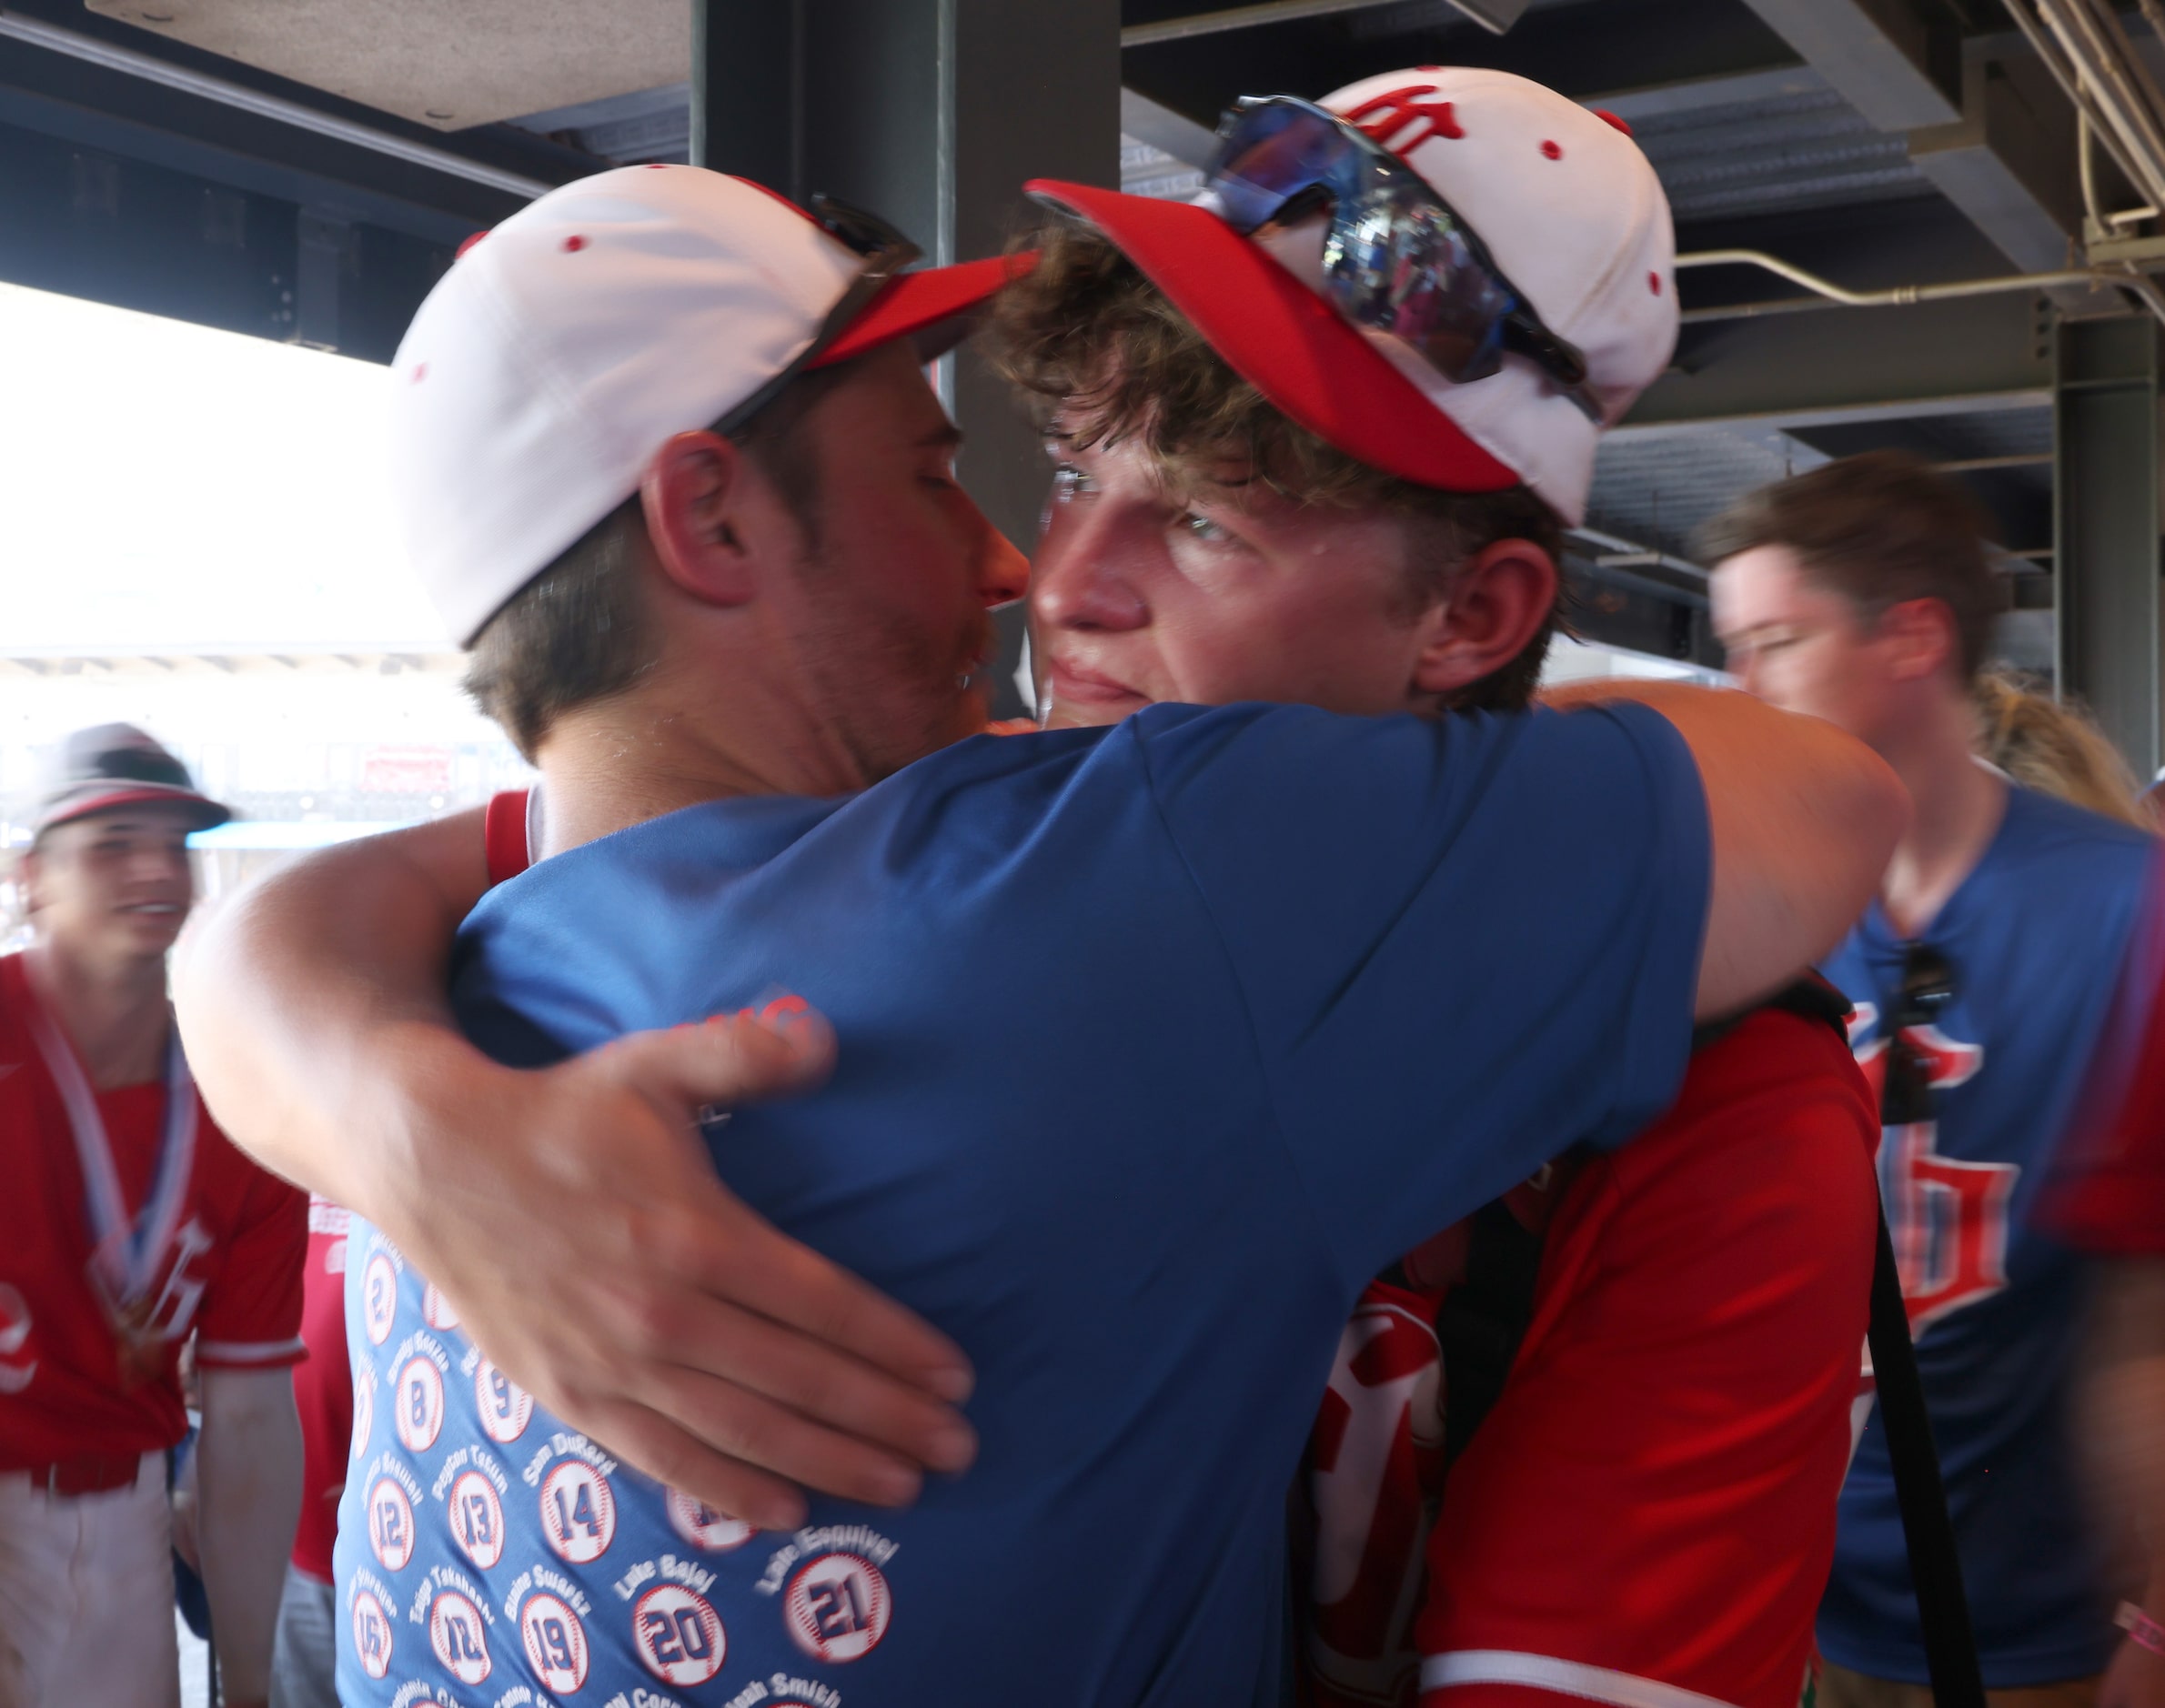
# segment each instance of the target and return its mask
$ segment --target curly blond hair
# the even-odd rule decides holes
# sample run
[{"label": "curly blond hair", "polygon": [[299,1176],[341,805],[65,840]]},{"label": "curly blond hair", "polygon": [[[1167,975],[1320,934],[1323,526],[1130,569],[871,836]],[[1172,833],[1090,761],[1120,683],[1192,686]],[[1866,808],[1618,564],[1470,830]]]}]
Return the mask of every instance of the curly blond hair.
[{"label": "curly blond hair", "polygon": [[[1524,486],[1492,494],[1459,494],[1425,487],[1366,465],[1287,417],[1225,362],[1173,303],[1113,245],[1093,230],[1058,218],[1028,236],[1015,246],[1037,251],[1036,266],[1000,293],[982,343],[995,367],[1033,402],[1042,421],[1056,416],[1082,448],[1140,439],[1175,490],[1256,480],[1299,504],[1341,509],[1380,507],[1407,519],[1414,569],[1400,608],[1409,623],[1445,592],[1459,566],[1488,545],[1505,538],[1527,539],[1560,563],[1563,527],[1553,511]],[[1455,707],[1508,710],[1526,704],[1564,612],[1560,580],[1558,602],[1536,636],[1513,662],[1459,693]]]},{"label": "curly blond hair", "polygon": [[2153,832],[2159,828],[2141,801],[2139,787],[2129,765],[2103,732],[2079,705],[2048,698],[2014,672],[1994,668],[1979,675],[1973,690],[1980,724],[1980,753],[2017,783],[2059,798],[2109,818]]}]

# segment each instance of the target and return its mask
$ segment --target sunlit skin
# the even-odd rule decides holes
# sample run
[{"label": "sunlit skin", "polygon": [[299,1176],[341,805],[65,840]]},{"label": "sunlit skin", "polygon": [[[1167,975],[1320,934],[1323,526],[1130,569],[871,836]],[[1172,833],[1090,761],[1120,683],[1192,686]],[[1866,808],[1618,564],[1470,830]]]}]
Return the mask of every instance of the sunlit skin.
[{"label": "sunlit skin", "polygon": [[955,462],[962,439],[903,341],[863,357],[861,373],[819,402],[804,424],[818,449],[820,534],[809,548],[805,574],[772,588],[771,633],[800,649],[808,689],[858,756],[869,781],[984,726],[987,671],[997,651],[988,608],[1022,596],[1030,575],[1027,561],[985,518],[956,479]]},{"label": "sunlit skin", "polygon": [[1745,689],[1781,709],[1823,718],[1884,752],[1907,701],[1920,683],[1929,688],[1945,658],[1919,657],[1915,626],[1917,600],[1873,618],[1843,593],[1815,582],[1788,547],[1765,545],[1722,561],[1711,580],[1712,623],[1727,655],[1727,664]]},{"label": "sunlit skin", "polygon": [[1494,670],[1516,652],[1555,594],[1555,567],[1533,546],[1508,540],[1478,554],[1454,583],[1450,598],[1408,609],[1409,525],[1384,509],[1306,507],[1228,468],[1223,481],[1171,485],[1163,466],[1134,440],[1080,447],[1055,425],[1046,442],[1055,472],[1031,587],[1032,639],[1050,728],[1106,725],[1158,700],[1215,705],[1246,699],[1309,704],[1342,713],[1435,712],[1443,696]]},{"label": "sunlit skin", "polygon": [[1922,931],[1981,857],[2005,810],[2005,786],[1996,774],[1972,761],[1975,723],[1953,615],[1941,600],[1915,598],[1873,612],[1813,576],[1791,548],[1772,544],[1738,553],[1717,565],[1710,582],[1714,628],[1744,688],[1781,709],[1820,717],[1868,744],[1894,768],[1911,795],[1915,816],[1882,880],[1881,900],[1888,917],[1905,935]]},{"label": "sunlit skin", "polygon": [[[654,610],[661,663],[639,697],[648,714],[672,718],[680,740],[700,725],[738,728],[740,787],[764,792],[835,793],[866,787],[926,754],[983,728],[988,667],[996,650],[989,609],[1022,595],[1028,562],[984,517],[955,478],[961,437],[904,343],[870,353],[811,405],[794,428],[797,448],[813,466],[812,532],[760,457],[706,430],[678,435],[660,447],[641,481],[649,539],[660,577]],[[585,722],[613,726],[611,708],[594,706],[590,717],[564,718],[544,743],[565,741]],[[669,704],[673,693],[696,695],[701,717]]]},{"label": "sunlit skin", "polygon": [[191,808],[151,803],[124,807],[65,822],[46,831],[25,859],[23,874],[32,919],[42,939],[65,945],[71,957],[117,970],[130,963],[161,962],[181,930],[194,899],[194,878],[186,839],[199,819]]}]

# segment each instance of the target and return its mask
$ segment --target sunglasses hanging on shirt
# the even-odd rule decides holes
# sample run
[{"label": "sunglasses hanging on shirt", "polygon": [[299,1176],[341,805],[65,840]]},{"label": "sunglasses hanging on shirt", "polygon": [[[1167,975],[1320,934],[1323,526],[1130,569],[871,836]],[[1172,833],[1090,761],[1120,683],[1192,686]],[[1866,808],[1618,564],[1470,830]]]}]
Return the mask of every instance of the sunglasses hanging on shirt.
[{"label": "sunglasses hanging on shirt", "polygon": [[1900,984],[1887,1010],[1888,1059],[1881,1108],[1882,1124],[1894,1127],[1935,1120],[1935,1101],[1930,1085],[1930,1058],[1907,1036],[1911,1029],[1933,1025],[1957,992],[1954,968],[1940,951],[1923,942],[1912,942],[1905,953]]}]

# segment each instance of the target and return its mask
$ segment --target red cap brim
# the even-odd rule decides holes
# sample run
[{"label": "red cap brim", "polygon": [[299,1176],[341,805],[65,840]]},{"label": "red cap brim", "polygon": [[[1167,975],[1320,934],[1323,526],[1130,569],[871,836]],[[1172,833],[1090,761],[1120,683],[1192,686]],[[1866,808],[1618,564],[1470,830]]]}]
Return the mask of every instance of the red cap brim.
[{"label": "red cap brim", "polygon": [[1519,475],[1474,441],[1324,300],[1257,245],[1238,235],[1205,208],[1041,178],[1024,186],[1036,200],[1082,218],[1103,234],[1154,283],[1224,359],[1286,416],[1361,462],[1413,482],[1448,491],[1490,493],[1520,485]]},{"label": "red cap brim", "polygon": [[[978,309],[1008,281],[1029,272],[1036,256],[1026,253],[901,274],[887,286],[811,365],[815,368],[850,358],[900,337],[916,336]],[[958,342],[968,327],[957,326],[952,342]],[[944,352],[935,349],[923,352],[931,356]]]},{"label": "red cap brim", "polygon": [[196,821],[194,829],[208,829],[231,820],[231,809],[197,793],[151,784],[118,782],[106,790],[86,789],[47,804],[35,822],[38,834],[65,822],[131,805],[152,804],[186,809]]}]

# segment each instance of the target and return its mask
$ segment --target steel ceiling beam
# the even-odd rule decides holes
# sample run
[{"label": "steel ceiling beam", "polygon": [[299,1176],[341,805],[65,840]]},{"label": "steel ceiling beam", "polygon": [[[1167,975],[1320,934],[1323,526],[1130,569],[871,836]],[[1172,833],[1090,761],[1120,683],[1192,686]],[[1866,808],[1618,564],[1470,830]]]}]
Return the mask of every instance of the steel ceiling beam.
[{"label": "steel ceiling beam", "polygon": [[2051,401],[2052,348],[2035,298],[2005,295],[1887,308],[1865,308],[1732,321],[1688,328],[1675,365],[1648,391],[1616,433],[1629,437],[1729,424],[1792,428],[2040,407]]},{"label": "steel ceiling beam", "polygon": [[[2026,59],[1999,64],[1962,42],[1950,14],[1927,11],[1911,0],[1747,0],[1747,5],[1871,123],[1883,131],[1908,133],[1910,159],[1921,173],[2013,262],[2025,271],[2046,271],[2069,265],[2069,244],[2081,235],[2072,116],[2055,89],[2025,85]],[[2069,312],[2098,313],[2112,306],[2091,292],[2072,288],[2055,292],[2055,302]]]},{"label": "steel ceiling beam", "polygon": [[[1120,45],[1124,49],[1310,18],[1382,9],[1391,0],[1264,0],[1262,4],[1199,13],[1121,29]],[[1447,0],[1453,11],[1496,34],[1505,33],[1525,10],[1529,0]]]},{"label": "steel ceiling beam", "polygon": [[1266,0],[1262,4],[1201,13],[1123,28],[1120,34],[1120,45],[1125,49],[1276,24],[1378,7],[1388,0]]},{"label": "steel ceiling beam", "polygon": [[1120,125],[1122,133],[1152,146],[1186,166],[1201,167],[1208,163],[1216,143],[1213,130],[1131,88],[1122,88],[1120,97]]},{"label": "steel ceiling beam", "polygon": [[1959,44],[1950,19],[1928,21],[1906,0],[1745,0],[1751,10],[1787,42],[1876,127],[1884,131],[1902,131],[1955,123],[1961,117]]},{"label": "steel ceiling beam", "polygon": [[[1995,63],[1974,52],[1963,63],[1963,116],[1952,125],[1910,131],[1911,162],[2011,260],[2025,270],[2042,271],[2067,266],[2082,228],[2073,112],[2042,69],[2032,62]],[[2102,304],[2079,292],[2055,293],[2055,300],[2070,312],[2098,312]]]},{"label": "steel ceiling beam", "polygon": [[1677,117],[1725,107],[1741,106],[1797,96],[1821,95],[1828,88],[1826,79],[1815,69],[1797,62],[1643,87],[1621,89],[1588,96],[1584,105],[1614,114],[1633,126],[1652,119]]}]

